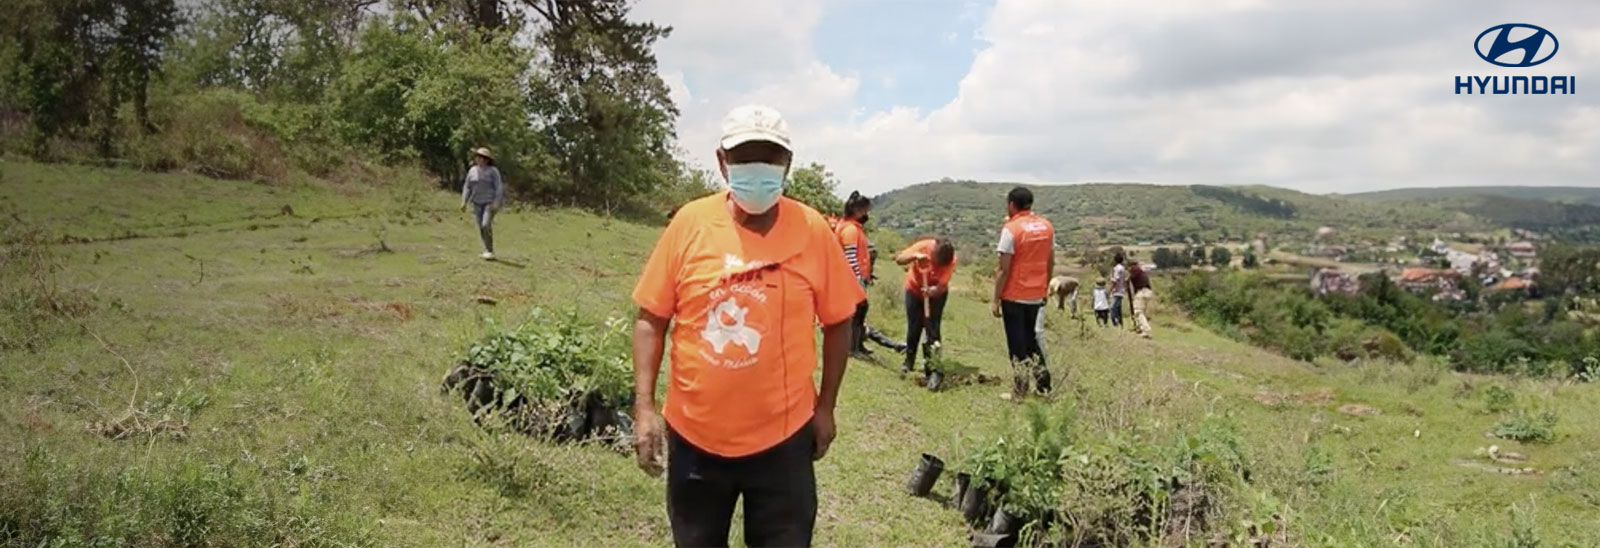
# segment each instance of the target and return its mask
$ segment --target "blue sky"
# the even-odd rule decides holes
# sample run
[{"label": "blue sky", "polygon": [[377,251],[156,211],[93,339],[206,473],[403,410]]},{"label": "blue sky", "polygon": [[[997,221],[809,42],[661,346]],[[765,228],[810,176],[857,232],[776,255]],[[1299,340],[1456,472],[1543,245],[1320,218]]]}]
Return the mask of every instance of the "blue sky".
[{"label": "blue sky", "polygon": [[849,74],[861,75],[861,86],[857,98],[859,107],[868,111],[886,110],[896,106],[910,106],[930,110],[946,104],[955,97],[957,85],[965,74],[981,44],[977,37],[981,16],[991,3],[957,0],[894,0],[878,2],[854,2],[841,5],[825,13],[815,31],[816,53],[823,62]]},{"label": "blue sky", "polygon": [[[791,124],[798,162],[823,162],[850,188],[875,193],[944,177],[1040,184],[1119,181],[1177,184],[1266,184],[1313,192],[1350,192],[1399,187],[1521,184],[1600,186],[1600,89],[1582,85],[1576,95],[1470,96],[1453,94],[1455,76],[1565,75],[1600,83],[1600,2],[1453,0],[1149,0],[1134,2],[1086,0],[640,0],[633,15],[669,25],[675,32],[656,47],[660,68],[681,111],[677,127],[684,159],[709,168],[722,115],[739,104],[760,103],[779,109]],[[1484,63],[1473,48],[1483,30],[1511,21],[1541,25],[1560,38],[1560,53],[1536,68],[1506,68]]]}]

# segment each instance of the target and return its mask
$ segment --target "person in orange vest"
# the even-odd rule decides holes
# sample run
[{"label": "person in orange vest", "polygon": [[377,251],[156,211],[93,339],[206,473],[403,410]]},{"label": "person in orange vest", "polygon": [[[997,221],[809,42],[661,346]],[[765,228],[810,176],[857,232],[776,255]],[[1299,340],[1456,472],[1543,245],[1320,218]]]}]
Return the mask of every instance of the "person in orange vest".
[{"label": "person in orange vest", "polygon": [[1034,196],[1026,187],[1016,187],[1007,195],[1009,218],[1001,229],[997,250],[999,257],[992,304],[992,314],[1003,320],[1009,354],[1014,368],[1014,394],[1019,397],[1027,395],[1030,372],[1035,393],[1042,395],[1051,392],[1051,378],[1039,340],[1043,325],[1043,312],[1054,267],[1054,229],[1050,221],[1032,211]]},{"label": "person in orange vest", "polygon": [[[927,336],[925,353],[931,355],[933,347],[940,343],[942,316],[949,294],[949,284],[955,268],[956,256],[953,243],[943,238],[921,238],[896,255],[894,259],[898,265],[908,265],[905,282],[905,306],[907,322],[905,353],[901,371],[907,373],[913,370],[917,354],[917,346],[925,331]],[[925,363],[923,375],[932,375],[931,367]]]},{"label": "person in orange vest", "polygon": [[[827,454],[835,436],[834,412],[852,344],[850,319],[866,296],[821,213],[781,194],[793,159],[787,125],[775,110],[759,105],[735,108],[725,119],[716,161],[729,189],[685,204],[666,227],[646,261],[631,298],[639,308],[633,336],[635,449],[639,466],[651,476],[666,472],[666,507],[675,546],[727,546],[732,517],[743,498],[744,541],[751,546],[810,546],[818,503],[814,462]],[[666,399],[659,414],[656,405],[657,380],[668,336],[671,341]],[[821,358],[821,386],[813,379]],[[821,324],[820,353],[816,334]]]},{"label": "person in orange vest", "polygon": [[[845,202],[843,215],[835,225],[835,232],[845,257],[863,290],[869,284],[872,277],[872,263],[869,259],[870,244],[864,225],[872,208],[870,199],[853,190]],[[873,352],[865,346],[866,338],[865,322],[869,307],[868,301],[861,301],[852,320],[852,352],[858,356],[869,357]]]}]

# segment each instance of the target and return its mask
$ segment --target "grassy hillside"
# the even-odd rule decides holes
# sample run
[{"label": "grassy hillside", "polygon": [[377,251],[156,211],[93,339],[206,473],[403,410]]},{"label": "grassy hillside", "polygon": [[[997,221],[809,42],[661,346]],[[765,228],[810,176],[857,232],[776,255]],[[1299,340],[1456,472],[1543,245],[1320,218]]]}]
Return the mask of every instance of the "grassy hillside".
[{"label": "grassy hillside", "polygon": [[1375,200],[1403,200],[1447,198],[1469,196],[1498,196],[1531,200],[1537,200],[1576,204],[1600,205],[1600,188],[1590,187],[1553,187],[1491,186],[1476,186],[1472,187],[1407,188],[1346,195],[1352,198]]},{"label": "grassy hillside", "polygon": [[[1485,224],[1465,214],[1432,207],[1419,207],[1307,194],[1269,187],[1164,186],[1131,184],[1035,185],[1036,209],[1054,222],[1063,245],[1081,245],[1087,232],[1104,245],[1119,244],[1242,241],[1264,232],[1279,240],[1306,241],[1323,225],[1340,229],[1347,238],[1383,238],[1415,231],[1472,231],[1486,228]],[[881,226],[909,235],[933,233],[951,236],[968,245],[989,245],[1005,215],[1005,195],[1014,185],[1001,183],[945,182],[923,184],[893,191],[877,198],[873,215]]]},{"label": "grassy hillside", "polygon": [[[496,231],[503,262],[478,261],[475,234],[450,195],[399,182],[388,188],[272,186],[169,175],[8,162],[0,165],[0,218],[7,219],[0,287],[0,435],[0,546],[666,546],[663,483],[638,473],[631,457],[598,445],[562,445],[479,430],[456,399],[439,394],[439,377],[469,343],[490,330],[528,318],[533,308],[575,306],[589,318],[630,314],[626,296],[657,229],[564,210],[521,209],[501,216]],[[1430,364],[1307,365],[1238,344],[1197,327],[1165,305],[1156,308],[1156,341],[1080,325],[1052,311],[1045,346],[1064,388],[1048,406],[1071,415],[1085,443],[1122,447],[1161,446],[1207,422],[1235,428],[1250,469],[1250,491],[1217,493],[1211,530],[1221,535],[1278,515],[1294,545],[1468,547],[1597,545],[1600,519],[1600,433],[1586,419],[1600,413],[1600,387],[1455,374]],[[821,493],[817,540],[820,546],[963,546],[966,533],[956,513],[901,490],[921,451],[957,465],[966,453],[1013,431],[1023,408],[999,398],[1001,385],[963,385],[935,394],[917,388],[885,363],[853,362],[839,406],[840,436],[818,470]],[[989,375],[1007,375],[999,321],[988,316],[983,279],[959,271],[945,329],[947,357]],[[1040,203],[1125,205],[1124,192],[1166,197],[1107,230],[1129,230],[1131,220],[1230,225],[1241,216],[1219,202],[1183,215],[1177,187],[1093,188],[1081,202],[1068,186]],[[1554,443],[1526,446],[1483,436],[1500,418],[1486,409],[1508,395],[1516,406],[1557,414]],[[998,222],[1003,190],[942,185],[975,207],[919,215],[961,214],[987,227]],[[895,335],[903,332],[893,282],[874,288],[873,323]],[[1492,444],[1527,455],[1535,474],[1507,475],[1474,451]],[[1378,414],[1341,414],[1346,404],[1370,406]],[[951,493],[949,471],[934,492]]]}]

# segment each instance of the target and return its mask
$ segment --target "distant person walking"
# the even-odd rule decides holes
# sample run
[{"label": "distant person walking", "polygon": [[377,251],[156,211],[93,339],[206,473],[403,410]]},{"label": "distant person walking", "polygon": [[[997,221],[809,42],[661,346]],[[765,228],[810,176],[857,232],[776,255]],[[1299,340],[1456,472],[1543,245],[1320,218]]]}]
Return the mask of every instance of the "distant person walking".
[{"label": "distant person walking", "polygon": [[500,173],[496,167],[492,152],[485,146],[473,150],[473,158],[474,164],[468,171],[463,184],[461,208],[464,212],[470,202],[474,212],[474,221],[478,229],[485,251],[479,256],[487,261],[495,258],[493,242],[492,220],[495,213],[504,205],[505,187]]},{"label": "distant person walking", "polygon": [[[852,271],[863,289],[871,283],[873,262],[869,259],[871,246],[864,227],[871,209],[871,200],[857,192],[852,192],[844,203],[844,213],[835,226],[835,234]],[[859,304],[852,321],[852,353],[868,358],[873,352],[864,345],[867,339],[866,318],[869,308],[869,302],[865,299]]]},{"label": "distant person walking", "polygon": [[[955,247],[951,241],[941,238],[923,238],[914,242],[895,256],[895,263],[908,266],[905,281],[905,305],[907,324],[904,361],[901,368],[901,372],[910,372],[914,368],[919,344],[926,333],[924,352],[930,356],[934,347],[942,341],[941,331],[942,317],[949,295],[949,286],[956,264]],[[929,376],[933,371],[925,363],[923,374]]]},{"label": "distant person walking", "polygon": [[1050,221],[1032,212],[1034,196],[1026,187],[1016,187],[1008,193],[1007,204],[1009,218],[1002,228],[997,246],[998,262],[993,298],[992,313],[1003,320],[1009,354],[1014,368],[1014,393],[1019,397],[1027,395],[1031,374],[1035,392],[1042,395],[1051,392],[1051,379],[1039,339],[1043,321],[1043,309],[1048,292],[1049,280],[1054,269],[1054,229]]},{"label": "distant person walking", "polygon": [[[835,436],[834,411],[852,343],[850,320],[865,295],[822,214],[781,194],[793,159],[787,125],[773,108],[743,105],[725,118],[716,161],[729,189],[685,204],[673,217],[648,258],[632,296],[639,308],[633,336],[635,448],[639,466],[651,475],[661,474],[665,449],[667,511],[675,546],[727,546],[733,514],[743,498],[744,540],[749,546],[810,546],[818,502],[814,461],[825,457]],[[657,379],[669,330],[672,345],[665,403],[662,413],[656,411]],[[820,391],[813,377],[819,361],[816,324],[822,325]]]},{"label": "distant person walking", "polygon": [[1092,289],[1093,308],[1098,324],[1103,327],[1107,326],[1111,307],[1104,279],[1096,279],[1096,286]]},{"label": "distant person walking", "polygon": [[1113,326],[1121,327],[1124,325],[1123,318],[1123,302],[1127,295],[1128,271],[1124,265],[1125,259],[1123,254],[1119,253],[1114,256],[1114,265],[1111,275],[1111,294],[1112,298],[1111,313],[1111,322]]},{"label": "distant person walking", "polygon": [[1142,337],[1148,339],[1152,337],[1151,327],[1148,318],[1149,308],[1153,303],[1154,293],[1151,287],[1149,275],[1138,262],[1134,260],[1131,264],[1130,275],[1130,285],[1133,292],[1132,307],[1136,330]]},{"label": "distant person walking", "polygon": [[1068,301],[1072,304],[1070,314],[1075,319],[1078,315],[1078,304],[1077,300],[1079,287],[1079,282],[1075,277],[1067,276],[1056,276],[1050,279],[1049,290],[1049,295],[1056,300],[1059,310],[1064,310]]}]

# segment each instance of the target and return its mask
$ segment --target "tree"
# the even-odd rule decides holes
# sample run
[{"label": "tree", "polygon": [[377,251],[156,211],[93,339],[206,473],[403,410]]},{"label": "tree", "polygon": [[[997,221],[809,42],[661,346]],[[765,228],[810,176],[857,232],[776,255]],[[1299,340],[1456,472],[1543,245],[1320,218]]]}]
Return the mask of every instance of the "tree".
[{"label": "tree", "polygon": [[1182,268],[1191,266],[1189,256],[1176,252],[1166,247],[1161,247],[1153,251],[1152,260],[1159,269]]},{"label": "tree", "polygon": [[821,212],[830,215],[842,215],[843,203],[836,194],[839,184],[833,173],[827,170],[826,165],[814,162],[806,166],[792,170],[784,192],[787,197],[806,203]]},{"label": "tree", "polygon": [[1218,245],[1213,248],[1211,252],[1211,263],[1220,268],[1226,268],[1231,264],[1232,254],[1225,246]]},{"label": "tree", "polygon": [[1204,264],[1207,258],[1205,247],[1202,245],[1192,246],[1188,251],[1189,259],[1191,265],[1198,264]]},{"label": "tree", "polygon": [[1247,249],[1244,253],[1242,261],[1242,268],[1251,269],[1259,268],[1260,265],[1259,260],[1253,249]]},{"label": "tree", "polygon": [[1574,294],[1582,295],[1600,293],[1600,247],[1557,243],[1553,243],[1540,248],[1540,267],[1539,284],[1545,293],[1553,295]]},{"label": "tree", "polygon": [[652,49],[655,42],[670,35],[670,27],[628,20],[631,0],[522,0],[522,4],[539,18],[537,43],[545,49],[540,57],[541,74],[528,82],[537,120],[545,132],[546,147],[558,160],[566,182],[560,193],[608,206],[619,200],[642,194],[666,184],[674,163],[670,149],[674,135],[674,122],[678,112],[659,73]]}]

